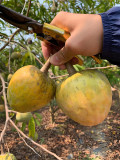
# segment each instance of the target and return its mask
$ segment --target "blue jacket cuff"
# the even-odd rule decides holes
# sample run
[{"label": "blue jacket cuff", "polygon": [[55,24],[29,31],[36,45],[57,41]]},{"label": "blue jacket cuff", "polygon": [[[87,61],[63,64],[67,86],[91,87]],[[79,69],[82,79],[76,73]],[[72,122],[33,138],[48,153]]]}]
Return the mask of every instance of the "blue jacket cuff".
[{"label": "blue jacket cuff", "polygon": [[120,65],[120,7],[114,7],[112,8],[106,12],[104,13],[98,14],[101,16],[102,20],[104,33],[103,44],[103,49],[101,54],[101,58],[106,59],[112,63],[118,65]]}]

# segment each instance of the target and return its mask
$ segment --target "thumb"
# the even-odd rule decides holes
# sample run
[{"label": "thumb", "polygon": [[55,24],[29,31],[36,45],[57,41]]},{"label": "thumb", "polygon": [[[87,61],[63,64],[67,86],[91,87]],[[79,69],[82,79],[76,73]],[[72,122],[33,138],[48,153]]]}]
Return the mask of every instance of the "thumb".
[{"label": "thumb", "polygon": [[[75,56],[73,51],[71,50],[73,49],[71,45],[68,45],[72,43],[65,43],[65,46],[53,55],[50,57],[50,63],[57,66],[64,64],[68,61],[70,60]],[[68,42],[68,41],[69,40],[65,41]]]},{"label": "thumb", "polygon": [[67,53],[64,46],[63,48],[50,57],[50,62],[51,64],[59,66],[60,65],[64,64],[71,59],[72,59],[72,55],[71,57],[68,52]]}]

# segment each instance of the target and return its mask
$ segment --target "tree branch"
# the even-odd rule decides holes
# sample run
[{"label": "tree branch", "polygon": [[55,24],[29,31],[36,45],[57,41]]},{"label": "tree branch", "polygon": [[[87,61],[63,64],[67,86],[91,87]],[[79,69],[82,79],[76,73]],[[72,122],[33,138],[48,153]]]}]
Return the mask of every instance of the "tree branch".
[{"label": "tree branch", "polygon": [[1,48],[0,49],[1,52],[11,41],[14,37],[20,30],[21,29],[17,29],[10,37],[6,44]]},{"label": "tree branch", "polygon": [[18,131],[17,131],[20,138],[23,140],[27,147],[28,146],[32,151],[33,149],[33,152],[39,156],[40,157],[41,157],[35,150],[34,148],[33,148],[29,145],[27,143],[23,137],[22,137]]},{"label": "tree branch", "polygon": [[30,15],[29,14],[30,9],[31,5],[31,0],[29,0],[28,8],[26,16]]},{"label": "tree branch", "polygon": [[7,128],[7,126],[9,119],[8,109],[7,104],[7,100],[5,90],[5,82],[1,74],[0,73],[0,78],[2,83],[3,89],[4,105],[5,105],[6,118],[5,125],[1,133],[0,138],[0,142],[4,141],[3,140],[4,135]]},{"label": "tree branch", "polygon": [[[19,45],[23,48],[25,49],[27,48],[20,43],[16,41],[12,40],[9,42],[13,44],[18,44]],[[7,43],[9,41],[2,39],[0,39],[0,41],[6,42]],[[8,45],[9,45],[9,44],[8,43]]]},{"label": "tree branch", "polygon": [[87,68],[84,70],[91,69],[104,69],[118,67],[115,65],[108,65],[110,66],[100,67]]},{"label": "tree branch", "polygon": [[24,134],[15,124],[10,118],[9,120],[15,129],[24,137],[30,141],[35,145],[39,147],[43,150],[57,158],[59,160],[63,160],[55,154],[56,153],[51,152],[45,148],[41,145],[37,143],[33,140]]}]

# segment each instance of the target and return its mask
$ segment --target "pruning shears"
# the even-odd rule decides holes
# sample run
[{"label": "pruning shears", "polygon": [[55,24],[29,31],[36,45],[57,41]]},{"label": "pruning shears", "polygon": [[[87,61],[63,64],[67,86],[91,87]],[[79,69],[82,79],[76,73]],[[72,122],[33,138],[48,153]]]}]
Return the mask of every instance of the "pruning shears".
[{"label": "pruning shears", "polygon": [[[70,33],[62,29],[47,23],[42,24],[31,18],[23,15],[14,11],[14,10],[8,8],[2,5],[0,5],[0,18],[1,18],[7,22],[19,28],[28,32],[29,33],[36,33],[37,37],[41,40],[47,42],[51,44],[59,47],[59,44],[62,43],[64,44],[66,40],[70,37]],[[98,63],[101,63],[101,61],[98,57],[94,56],[91,57]],[[83,61],[79,56],[77,56],[80,66],[83,62]]]}]

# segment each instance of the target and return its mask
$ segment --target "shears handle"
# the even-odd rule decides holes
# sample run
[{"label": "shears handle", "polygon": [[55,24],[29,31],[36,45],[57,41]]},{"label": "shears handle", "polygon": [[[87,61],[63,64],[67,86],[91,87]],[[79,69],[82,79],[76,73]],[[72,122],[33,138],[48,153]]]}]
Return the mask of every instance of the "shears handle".
[{"label": "shears handle", "polygon": [[[48,41],[52,38],[58,41],[61,41],[65,43],[66,40],[70,37],[70,33],[65,31],[66,30],[64,30],[60,28],[47,23],[44,23],[43,27],[43,31],[44,35],[48,35],[45,37],[44,38]],[[77,55],[76,57],[78,58],[80,66],[81,65],[83,64],[83,60],[81,56]],[[96,62],[100,64],[101,62],[101,60],[95,56],[91,56]],[[40,39],[44,41],[45,40],[41,37],[37,37]]]}]

